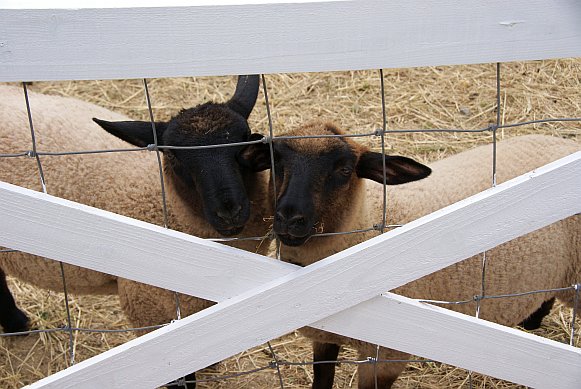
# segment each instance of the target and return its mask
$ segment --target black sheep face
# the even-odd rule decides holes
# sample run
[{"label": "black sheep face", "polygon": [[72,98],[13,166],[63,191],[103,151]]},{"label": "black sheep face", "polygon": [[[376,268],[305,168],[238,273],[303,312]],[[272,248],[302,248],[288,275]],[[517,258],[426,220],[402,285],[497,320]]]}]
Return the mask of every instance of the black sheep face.
[{"label": "black sheep face", "polygon": [[[250,204],[244,183],[244,177],[252,173],[238,164],[237,157],[244,146],[234,146],[198,149],[185,149],[181,147],[218,145],[244,142],[257,137],[252,135],[247,120],[257,98],[259,83],[258,76],[239,76],[235,94],[228,102],[221,104],[208,102],[192,108],[183,110],[169,121],[155,123],[158,146],[176,146],[161,149],[164,154],[164,172],[167,179],[172,180],[179,196],[193,207],[201,206],[204,217],[217,232],[225,236],[231,236],[241,232],[250,215]],[[151,123],[138,121],[110,122],[94,119],[103,129],[114,135],[137,146],[144,147],[155,143]]]}]

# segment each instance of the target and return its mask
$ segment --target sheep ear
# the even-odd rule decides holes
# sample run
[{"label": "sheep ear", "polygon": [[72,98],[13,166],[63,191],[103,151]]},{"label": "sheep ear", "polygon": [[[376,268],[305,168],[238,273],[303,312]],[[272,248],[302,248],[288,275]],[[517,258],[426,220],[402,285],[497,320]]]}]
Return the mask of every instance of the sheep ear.
[{"label": "sheep ear", "polygon": [[[145,147],[150,144],[155,144],[154,140],[151,121],[125,121],[111,122],[93,118],[94,122],[113,135],[127,142],[139,147]],[[162,144],[162,135],[167,127],[167,122],[155,122],[155,126],[158,144]]]},{"label": "sheep ear", "polygon": [[[385,175],[387,185],[396,185],[418,180],[422,179],[430,175],[432,169],[410,158],[399,156],[389,156],[385,155]],[[381,153],[369,152],[365,152],[360,158],[357,165],[356,172],[359,177],[370,179],[379,183],[383,184],[384,180],[383,175],[383,157]]]},{"label": "sheep ear", "polygon": [[233,96],[226,104],[232,109],[247,119],[248,119],[257,99],[259,87],[259,75],[239,75],[235,92]]},{"label": "sheep ear", "polygon": [[[256,172],[267,170],[271,167],[270,158],[270,149],[268,144],[264,143],[257,143],[246,146],[238,155],[238,161],[241,166]],[[261,134],[254,133],[250,135],[249,142],[265,138]]]}]

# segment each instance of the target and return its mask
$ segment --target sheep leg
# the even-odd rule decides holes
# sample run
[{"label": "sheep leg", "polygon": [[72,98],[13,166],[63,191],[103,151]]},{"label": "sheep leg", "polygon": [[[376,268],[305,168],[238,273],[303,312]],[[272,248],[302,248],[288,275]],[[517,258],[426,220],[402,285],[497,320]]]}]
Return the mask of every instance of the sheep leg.
[{"label": "sheep leg", "polygon": [[549,314],[555,302],[555,298],[554,297],[542,303],[541,307],[533,313],[526,319],[522,321],[519,325],[527,330],[534,330],[540,328],[541,324],[543,318]]},{"label": "sheep leg", "polygon": [[312,387],[314,389],[323,389],[332,388],[335,374],[336,363],[321,363],[317,364],[316,362],[331,361],[336,361],[340,350],[340,345],[329,343],[313,342],[313,359],[315,363],[313,366],[314,376]]},{"label": "sheep leg", "polygon": [[26,331],[29,329],[29,319],[16,305],[15,301],[8,287],[6,280],[6,276],[3,270],[0,267],[0,324],[6,333],[10,333]]},{"label": "sheep leg", "polygon": [[[377,388],[386,389],[390,389],[397,378],[405,368],[407,362],[395,362],[396,361],[404,361],[408,359],[410,355],[398,351],[385,348],[380,348],[379,353],[379,360],[382,362],[374,363],[367,363],[359,365],[358,370],[358,388],[363,389],[373,389]],[[370,357],[375,358],[377,351],[375,345],[367,344],[359,349],[359,356],[362,360]],[[394,360],[394,362],[386,362],[386,360]]]}]

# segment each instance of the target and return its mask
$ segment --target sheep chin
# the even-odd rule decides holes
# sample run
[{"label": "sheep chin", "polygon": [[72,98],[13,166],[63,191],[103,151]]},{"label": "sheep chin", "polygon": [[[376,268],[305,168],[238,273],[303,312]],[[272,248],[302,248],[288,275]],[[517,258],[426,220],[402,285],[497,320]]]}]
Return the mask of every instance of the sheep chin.
[{"label": "sheep chin", "polygon": [[297,247],[303,245],[307,241],[310,239],[311,235],[310,234],[304,235],[306,236],[299,237],[288,234],[277,234],[277,236],[284,245],[293,247]]},{"label": "sheep chin", "polygon": [[225,237],[231,237],[239,234],[243,231],[244,227],[245,226],[240,226],[242,227],[234,227],[227,229],[216,229],[217,232],[221,235]]}]

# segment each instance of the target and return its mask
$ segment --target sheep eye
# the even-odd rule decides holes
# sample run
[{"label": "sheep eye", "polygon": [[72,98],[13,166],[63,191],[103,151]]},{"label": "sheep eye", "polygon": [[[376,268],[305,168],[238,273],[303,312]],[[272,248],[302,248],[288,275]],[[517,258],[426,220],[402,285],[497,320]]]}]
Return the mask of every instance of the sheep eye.
[{"label": "sheep eye", "polygon": [[347,177],[348,176],[350,176],[353,170],[349,167],[342,167],[339,171],[340,174]]}]

